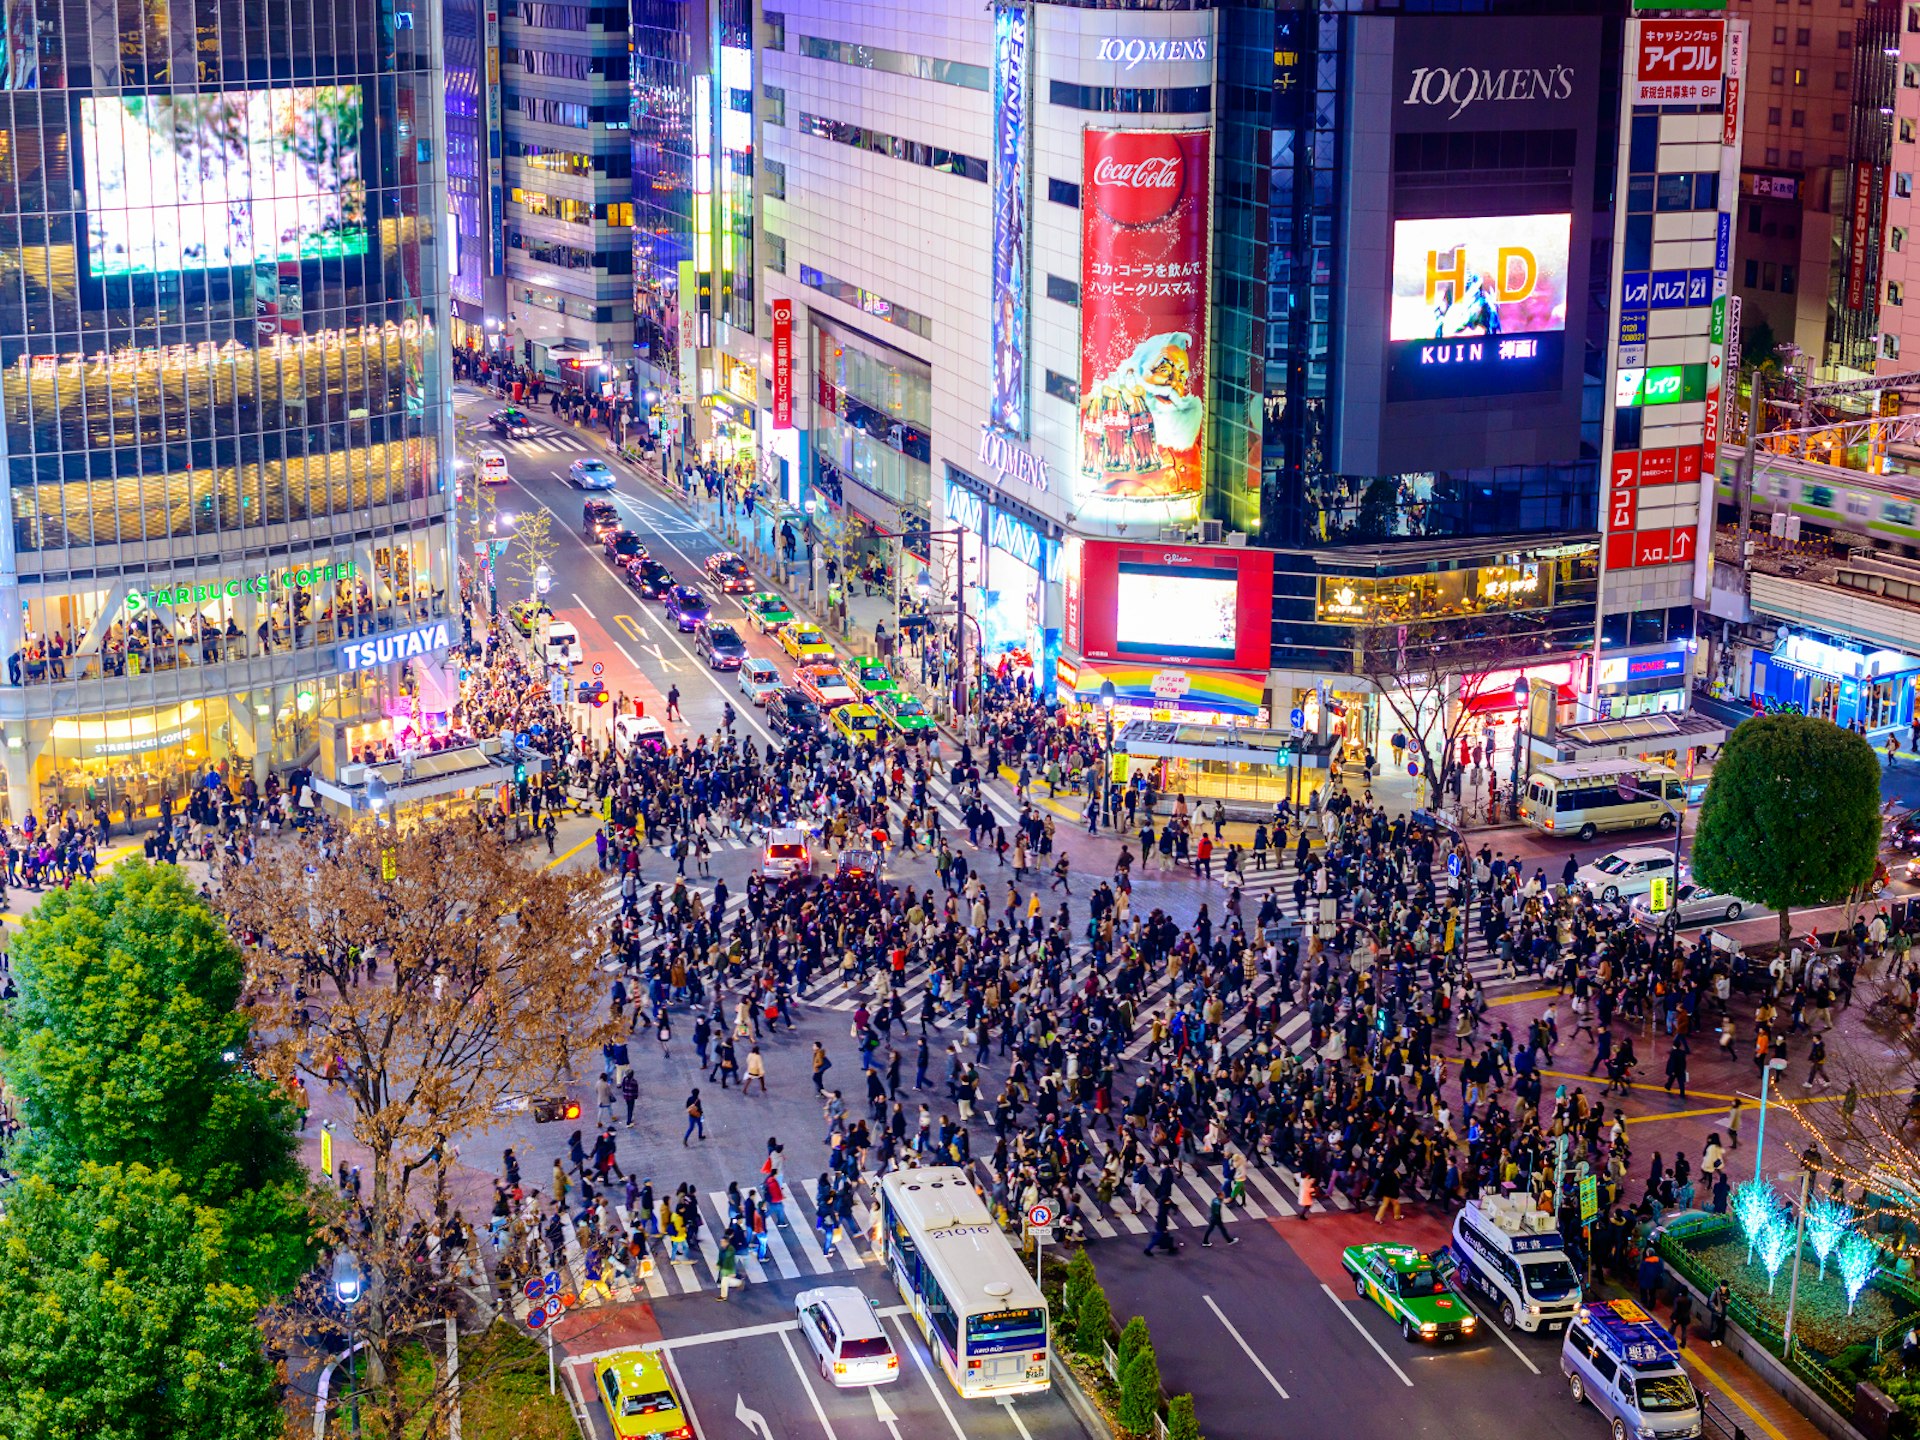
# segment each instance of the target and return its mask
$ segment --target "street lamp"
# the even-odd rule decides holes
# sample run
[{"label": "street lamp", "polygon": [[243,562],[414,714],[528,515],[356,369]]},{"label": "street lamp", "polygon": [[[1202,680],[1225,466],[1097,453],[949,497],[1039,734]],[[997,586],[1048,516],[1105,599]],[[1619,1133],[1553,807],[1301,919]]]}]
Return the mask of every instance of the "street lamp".
[{"label": "street lamp", "polygon": [[1114,738],[1114,726],[1112,712],[1117,696],[1116,688],[1111,678],[1102,681],[1099,693],[1099,701],[1105,717],[1106,745],[1110,754]]},{"label": "street lamp", "polygon": [[358,1407],[358,1388],[356,1378],[354,1316],[357,1305],[364,1293],[365,1281],[357,1259],[349,1249],[343,1248],[335,1253],[332,1274],[332,1283],[335,1297],[347,1312],[349,1347],[347,1352],[351,1434],[357,1440],[360,1434],[360,1423]]},{"label": "street lamp", "polygon": [[1522,761],[1522,743],[1526,736],[1527,726],[1527,710],[1530,697],[1530,684],[1523,671],[1514,683],[1513,695],[1517,712],[1515,723],[1509,795],[1510,814],[1517,814]]}]

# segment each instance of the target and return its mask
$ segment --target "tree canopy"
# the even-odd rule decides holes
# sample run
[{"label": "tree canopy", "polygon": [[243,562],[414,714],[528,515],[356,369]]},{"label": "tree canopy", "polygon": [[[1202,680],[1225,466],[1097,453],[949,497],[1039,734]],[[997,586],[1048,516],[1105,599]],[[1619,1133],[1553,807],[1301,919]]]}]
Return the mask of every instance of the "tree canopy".
[{"label": "tree canopy", "polygon": [[1826,720],[1797,714],[1774,714],[1750,718],[1733,730],[1718,759],[1703,803],[1692,852],[1693,875],[1711,888],[1776,909],[1783,943],[1787,941],[1793,907],[1840,903],[1872,880],[1880,841],[1880,763],[1867,740]]},{"label": "tree canopy", "polygon": [[123,864],[100,882],[46,895],[10,949],[20,994],[0,1031],[0,1064],[24,1124],[18,1167],[69,1184],[86,1165],[134,1164],[175,1172],[192,1202],[226,1211],[236,1278],[269,1294],[285,1291],[312,1260],[290,1107],[276,1086],[239,1064],[249,1045],[248,1021],[237,1011],[244,971],[240,954],[215,916],[176,869],[135,862]]},{"label": "tree canopy", "polygon": [[281,1434],[283,1421],[257,1323],[261,1301],[256,1292],[223,1279],[231,1267],[220,1213],[194,1204],[175,1172],[85,1163],[67,1184],[31,1174],[9,1189],[0,1234],[0,1435],[56,1440],[168,1440],[187,1435],[213,1440],[268,1440]]}]

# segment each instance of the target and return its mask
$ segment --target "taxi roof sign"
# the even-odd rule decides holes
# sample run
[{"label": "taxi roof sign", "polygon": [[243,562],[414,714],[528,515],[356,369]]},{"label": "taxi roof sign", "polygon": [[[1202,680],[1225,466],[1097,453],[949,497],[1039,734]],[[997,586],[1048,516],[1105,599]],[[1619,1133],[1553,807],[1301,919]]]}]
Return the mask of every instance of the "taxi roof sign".
[{"label": "taxi roof sign", "polygon": [[1633,1300],[1593,1300],[1584,1307],[1585,1315],[1595,1336],[1615,1358],[1634,1368],[1664,1367],[1679,1364],[1679,1355],[1669,1332]]}]

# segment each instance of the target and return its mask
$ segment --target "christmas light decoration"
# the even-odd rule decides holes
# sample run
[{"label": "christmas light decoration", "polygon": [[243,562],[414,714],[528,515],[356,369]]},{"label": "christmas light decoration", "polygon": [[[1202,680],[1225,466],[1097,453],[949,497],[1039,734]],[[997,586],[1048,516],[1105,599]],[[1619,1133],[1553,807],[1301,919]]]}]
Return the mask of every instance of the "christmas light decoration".
[{"label": "christmas light decoration", "polygon": [[1858,1296],[1879,1269],[1880,1253],[1878,1247],[1858,1232],[1848,1232],[1837,1246],[1836,1265],[1847,1295],[1851,1315]]},{"label": "christmas light decoration", "polygon": [[1769,1294],[1773,1293],[1774,1283],[1779,1270],[1793,1248],[1794,1228],[1781,1217],[1775,1216],[1769,1220],[1758,1241],[1757,1247],[1760,1259],[1769,1276]]},{"label": "christmas light decoration", "polygon": [[1853,1215],[1848,1207],[1830,1198],[1816,1198],[1807,1207],[1805,1219],[1806,1236],[1820,1263],[1820,1278],[1823,1279],[1828,1258],[1851,1228]]},{"label": "christmas light decoration", "polygon": [[1780,1208],[1780,1202],[1769,1184],[1755,1179],[1741,1185],[1732,1193],[1731,1208],[1748,1245],[1747,1263],[1752,1263],[1759,1240]]}]

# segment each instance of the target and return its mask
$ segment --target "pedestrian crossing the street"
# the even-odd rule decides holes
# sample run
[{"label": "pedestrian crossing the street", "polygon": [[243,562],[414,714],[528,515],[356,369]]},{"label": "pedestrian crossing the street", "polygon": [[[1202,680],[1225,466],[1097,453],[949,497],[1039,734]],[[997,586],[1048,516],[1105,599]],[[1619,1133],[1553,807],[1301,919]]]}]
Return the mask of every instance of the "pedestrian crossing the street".
[{"label": "pedestrian crossing the street", "polygon": [[498,439],[494,442],[510,450],[529,455],[541,455],[557,452],[586,452],[592,448],[586,441],[577,436],[563,432],[543,430],[533,437],[507,438]]},{"label": "pedestrian crossing the street", "polygon": [[[719,1276],[719,1239],[731,1222],[727,1192],[713,1189],[697,1195],[703,1224],[684,1256],[674,1256],[659,1235],[646,1238],[648,1263],[614,1254],[645,1222],[608,1194],[609,1208],[617,1222],[598,1242],[604,1293],[590,1282],[584,1227],[572,1216],[564,1229],[560,1290],[583,1306],[661,1299],[716,1290]],[[739,1272],[749,1285],[855,1271],[884,1262],[875,1237],[876,1215],[864,1196],[872,1183],[864,1178],[853,1202],[855,1232],[824,1233],[808,1186],[790,1186],[783,1203],[787,1224],[777,1224],[769,1214],[764,1259],[749,1245],[739,1255]],[[1286,1167],[1251,1161],[1241,1171],[1240,1198],[1226,1205],[1228,1223],[1300,1216],[1300,1177]],[[1226,1192],[1227,1178],[1220,1160],[1188,1156],[1180,1173],[1170,1177],[1170,1231],[1205,1229],[1213,1195]],[[1136,1194],[1125,1184],[1106,1201],[1089,1192],[1077,1196],[1088,1225],[1097,1238],[1142,1237],[1150,1233],[1157,1202],[1151,1193]],[[1319,1213],[1351,1211],[1354,1203],[1336,1190],[1313,1199],[1309,1209]],[[1112,1150],[1113,1136],[1089,1131],[1094,1164],[1104,1164]],[[523,1323],[533,1304],[521,1287],[512,1296],[513,1317]],[[499,1255],[497,1239],[479,1238],[489,1269]]]}]

